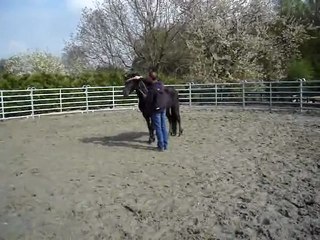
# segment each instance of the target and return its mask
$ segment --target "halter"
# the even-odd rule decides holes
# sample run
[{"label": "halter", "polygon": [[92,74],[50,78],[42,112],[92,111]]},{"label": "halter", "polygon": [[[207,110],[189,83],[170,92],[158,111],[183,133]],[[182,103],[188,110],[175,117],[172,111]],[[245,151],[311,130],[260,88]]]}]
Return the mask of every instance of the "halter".
[{"label": "halter", "polygon": [[135,76],[126,80],[126,83],[136,80],[139,80],[138,88],[137,91],[138,91],[142,94],[143,98],[146,98],[147,96],[148,90],[144,82],[142,81],[143,77],[141,76],[137,76],[139,75]]}]

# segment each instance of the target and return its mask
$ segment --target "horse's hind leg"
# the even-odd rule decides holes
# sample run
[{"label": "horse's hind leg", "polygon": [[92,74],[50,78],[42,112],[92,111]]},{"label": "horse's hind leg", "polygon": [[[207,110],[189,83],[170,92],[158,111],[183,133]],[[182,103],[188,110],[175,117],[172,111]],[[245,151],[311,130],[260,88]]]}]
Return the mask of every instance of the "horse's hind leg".
[{"label": "horse's hind leg", "polygon": [[166,110],[166,114],[169,124],[169,134],[172,135],[172,115],[170,111],[172,109],[168,108]]},{"label": "horse's hind leg", "polygon": [[178,136],[181,136],[183,133],[183,129],[181,125],[181,118],[179,113],[178,112],[177,120],[179,127],[179,132]]},{"label": "horse's hind leg", "polygon": [[172,112],[173,117],[174,121],[173,120],[174,124],[173,125],[174,135],[178,134],[177,133],[177,125],[178,123],[179,131],[178,136],[181,136],[183,132],[183,130],[181,124],[181,119],[180,115],[179,106],[177,103],[176,106],[173,107]]},{"label": "horse's hind leg", "polygon": [[173,106],[171,109],[171,120],[172,124],[171,122],[172,127],[171,125],[172,130],[171,134],[172,136],[176,136],[177,132],[177,117],[175,112],[175,108]]}]

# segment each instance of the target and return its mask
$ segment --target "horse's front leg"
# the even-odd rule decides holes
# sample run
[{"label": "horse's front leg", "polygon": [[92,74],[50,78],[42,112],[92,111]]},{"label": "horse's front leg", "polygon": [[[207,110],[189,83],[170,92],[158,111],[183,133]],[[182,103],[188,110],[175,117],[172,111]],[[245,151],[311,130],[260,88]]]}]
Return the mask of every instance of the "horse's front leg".
[{"label": "horse's front leg", "polygon": [[153,125],[150,117],[145,116],[145,117],[147,124],[149,132],[149,138],[148,143],[150,144],[154,142],[155,141],[155,137],[154,132]]},{"label": "horse's front leg", "polygon": [[156,138],[155,140],[155,134],[154,133],[155,131],[154,126],[152,122],[152,120],[150,117],[150,131],[149,129],[150,135],[150,139],[149,140],[150,144],[154,142],[155,142]]},{"label": "horse's front leg", "polygon": [[179,115],[178,119],[179,133],[178,137],[179,135],[180,137],[183,133],[183,129],[181,125],[181,119]]}]

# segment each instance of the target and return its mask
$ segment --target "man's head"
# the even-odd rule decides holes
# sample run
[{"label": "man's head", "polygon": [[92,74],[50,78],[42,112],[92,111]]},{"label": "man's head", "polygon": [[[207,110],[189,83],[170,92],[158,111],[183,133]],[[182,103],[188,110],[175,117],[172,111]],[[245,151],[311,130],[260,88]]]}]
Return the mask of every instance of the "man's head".
[{"label": "man's head", "polygon": [[156,70],[155,68],[150,68],[149,71],[149,77],[154,81],[155,81],[157,77]]}]

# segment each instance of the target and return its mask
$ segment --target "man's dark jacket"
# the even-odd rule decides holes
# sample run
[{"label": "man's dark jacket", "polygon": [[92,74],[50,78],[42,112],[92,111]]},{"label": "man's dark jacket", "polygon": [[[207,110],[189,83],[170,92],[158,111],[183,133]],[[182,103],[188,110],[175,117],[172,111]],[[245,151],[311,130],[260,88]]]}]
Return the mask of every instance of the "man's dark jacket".
[{"label": "man's dark jacket", "polygon": [[164,88],[164,84],[160,81],[159,80],[152,84],[148,90],[147,99],[147,103],[149,110],[151,114],[159,112],[165,110],[167,101],[165,92]]}]

